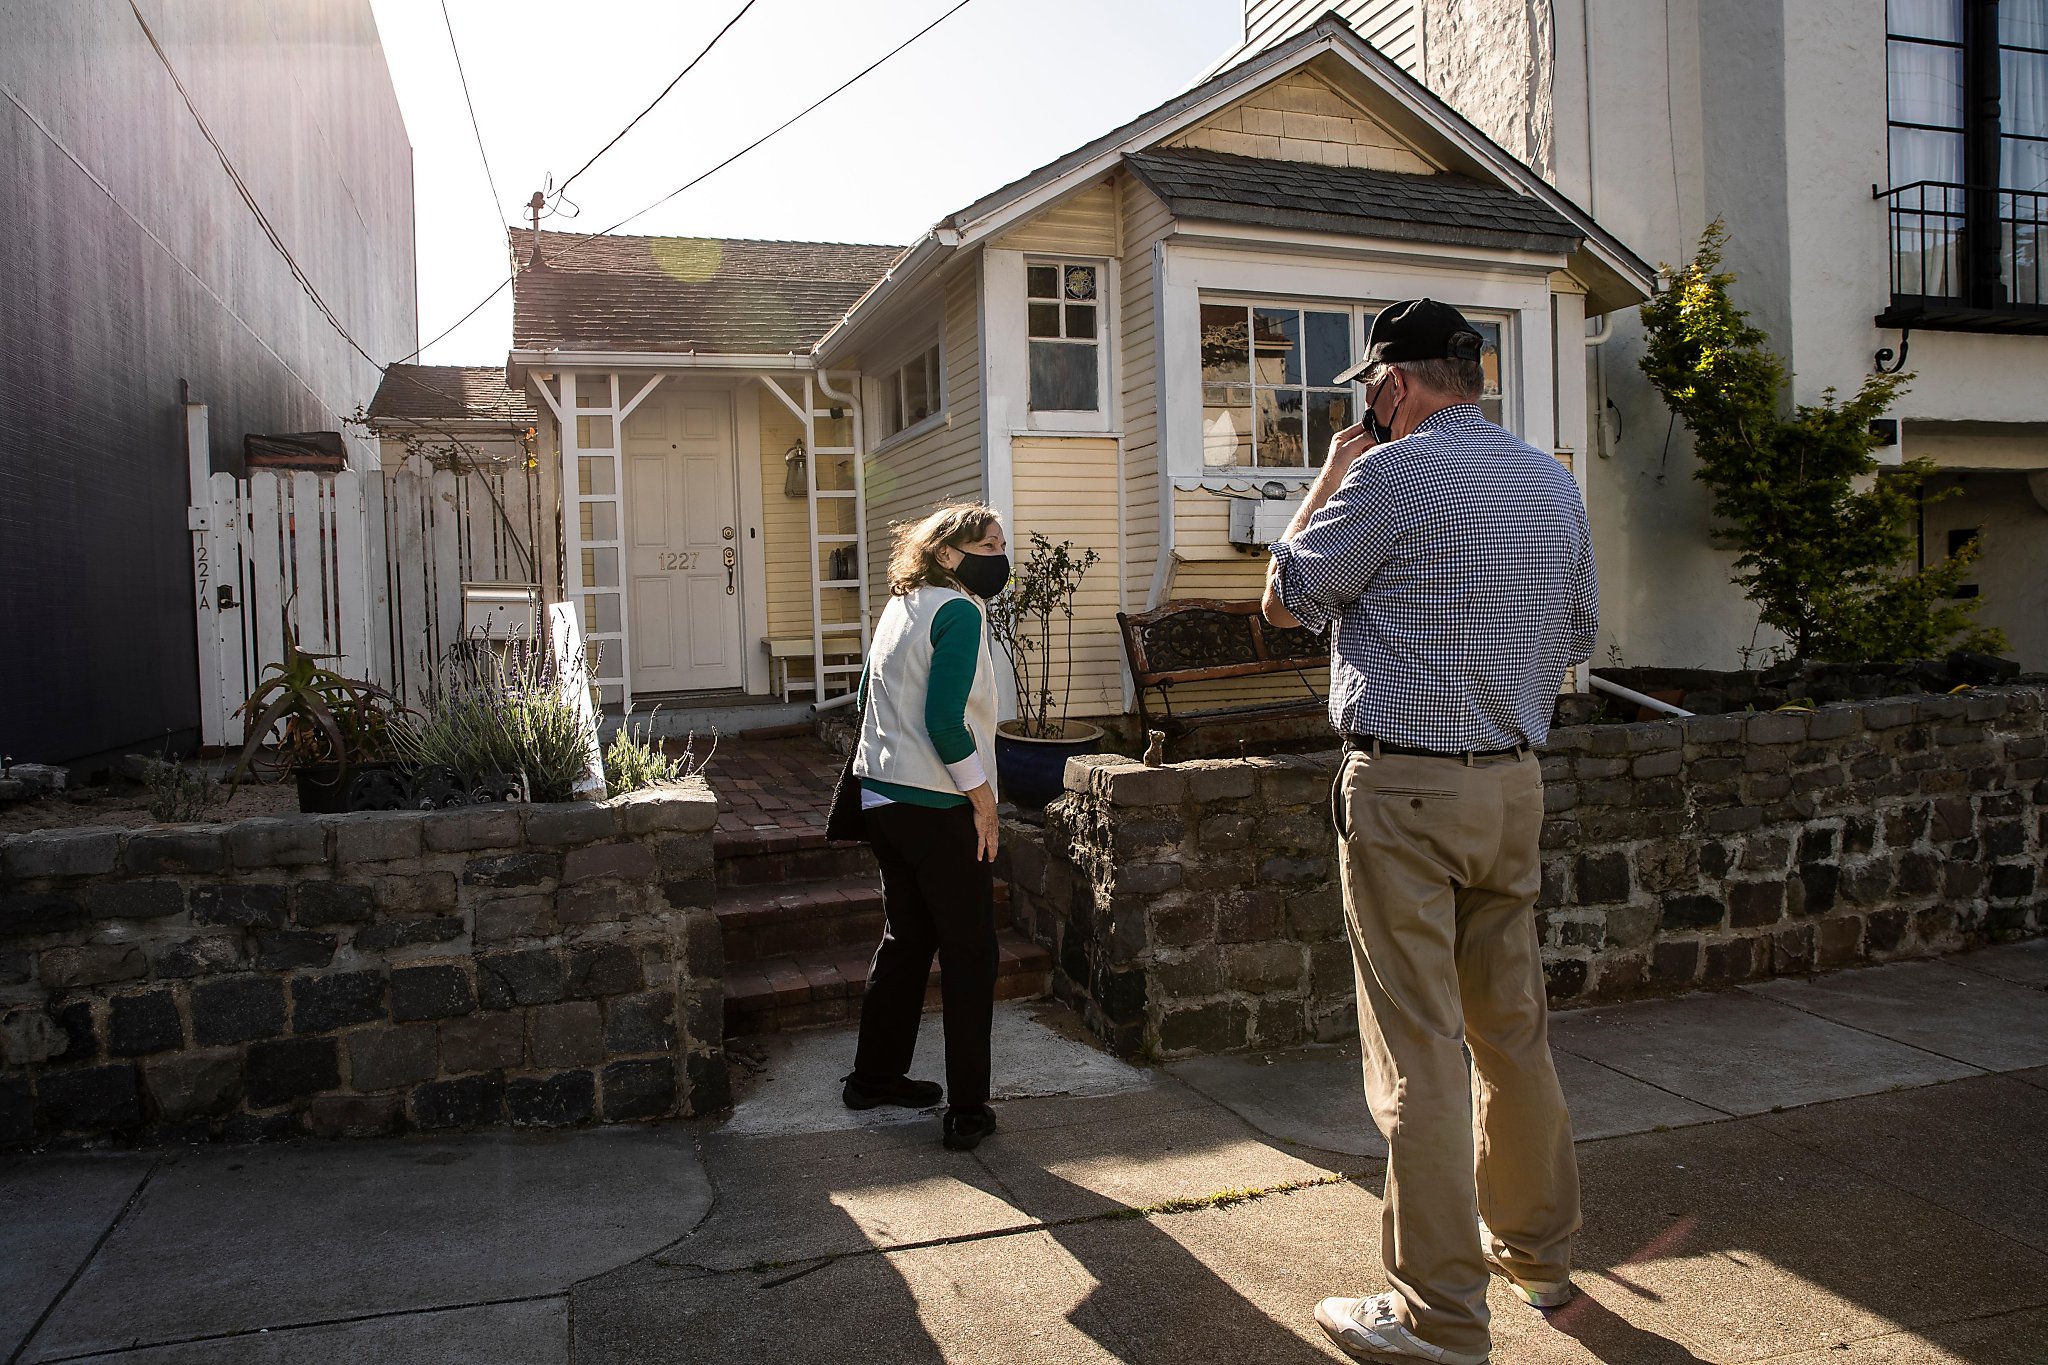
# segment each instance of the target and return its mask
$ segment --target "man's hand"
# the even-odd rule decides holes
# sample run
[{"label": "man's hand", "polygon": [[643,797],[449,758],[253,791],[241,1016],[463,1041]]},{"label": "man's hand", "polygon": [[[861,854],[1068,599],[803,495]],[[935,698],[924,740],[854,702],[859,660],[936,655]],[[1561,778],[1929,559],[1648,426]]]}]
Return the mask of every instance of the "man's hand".
[{"label": "man's hand", "polygon": [[1333,435],[1324,466],[1339,482],[1358,457],[1377,444],[1362,421],[1339,431]]},{"label": "man's hand", "polygon": [[[1281,538],[1290,541],[1303,531],[1317,512],[1327,503],[1357,460],[1377,444],[1362,421],[1335,432],[1325,461]],[[1266,622],[1278,628],[1294,628],[1302,623],[1284,604],[1280,591],[1277,559],[1268,563],[1267,579],[1262,599],[1262,615]]]},{"label": "man's hand", "polygon": [[977,860],[992,863],[996,857],[999,829],[996,811],[996,801],[989,783],[985,782],[965,793],[972,807],[977,841]]}]

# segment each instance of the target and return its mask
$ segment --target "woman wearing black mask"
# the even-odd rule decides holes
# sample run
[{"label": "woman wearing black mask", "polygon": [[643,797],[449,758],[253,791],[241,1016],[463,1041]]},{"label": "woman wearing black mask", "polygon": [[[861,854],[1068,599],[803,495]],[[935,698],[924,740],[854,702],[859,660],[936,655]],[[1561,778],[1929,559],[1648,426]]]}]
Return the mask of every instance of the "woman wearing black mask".
[{"label": "woman wearing black mask", "polygon": [[989,1106],[990,1036],[999,953],[994,922],[992,865],[997,845],[994,737],[997,698],[984,603],[1001,592],[1011,574],[998,515],[982,505],[949,506],[898,530],[889,568],[891,598],[878,623],[861,683],[862,731],[853,769],[862,781],[863,822],[881,868],[886,926],[866,984],[854,1070],[844,1081],[843,1101],[858,1110],[886,1104],[925,1108],[941,1101],[940,1085],[908,1077],[933,954],[939,958],[946,1058],[944,1146],[971,1149],[996,1127]]}]

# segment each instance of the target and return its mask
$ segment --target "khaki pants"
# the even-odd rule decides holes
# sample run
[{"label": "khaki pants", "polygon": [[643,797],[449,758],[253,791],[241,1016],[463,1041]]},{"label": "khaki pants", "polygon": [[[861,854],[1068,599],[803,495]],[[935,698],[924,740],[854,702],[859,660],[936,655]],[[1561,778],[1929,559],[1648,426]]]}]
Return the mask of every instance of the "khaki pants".
[{"label": "khaki pants", "polygon": [[1530,755],[1471,760],[1347,752],[1333,788],[1345,907],[1356,971],[1365,1089],[1376,1124],[1390,1146],[1383,1210],[1383,1260],[1410,1329],[1432,1344],[1463,1353],[1489,1350],[1487,1281],[1474,1214],[1494,1233],[1496,1254],[1524,1281],[1563,1281],[1569,1274],[1571,1237],[1580,1222],[1577,1172],[1568,1117],[1548,1046],[1545,988],[1533,908],[1540,885],[1539,838],[1544,803],[1538,762]]}]

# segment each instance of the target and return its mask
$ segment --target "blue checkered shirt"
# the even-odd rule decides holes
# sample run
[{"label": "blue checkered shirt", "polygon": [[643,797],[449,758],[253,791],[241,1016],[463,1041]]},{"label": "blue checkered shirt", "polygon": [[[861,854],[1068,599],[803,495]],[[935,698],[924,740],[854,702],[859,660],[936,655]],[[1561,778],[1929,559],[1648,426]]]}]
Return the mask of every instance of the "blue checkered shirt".
[{"label": "blue checkered shirt", "polygon": [[1339,733],[1367,734],[1396,745],[1448,752],[1484,751],[1544,742],[1565,670],[1591,656],[1597,620],[1597,585],[1586,511],[1575,481],[1557,460],[1486,420],[1474,405],[1454,405],[1424,420],[1410,436],[1368,451],[1299,535],[1273,544],[1281,600],[1305,625],[1319,632],[1333,626],[1330,715]]}]

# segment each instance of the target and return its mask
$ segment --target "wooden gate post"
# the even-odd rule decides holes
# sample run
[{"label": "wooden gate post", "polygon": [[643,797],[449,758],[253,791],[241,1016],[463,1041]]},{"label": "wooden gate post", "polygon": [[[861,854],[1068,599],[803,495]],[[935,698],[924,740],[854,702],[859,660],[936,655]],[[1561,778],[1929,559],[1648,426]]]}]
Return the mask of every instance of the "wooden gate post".
[{"label": "wooden gate post", "polygon": [[233,583],[233,574],[222,572],[218,537],[213,510],[208,413],[206,405],[190,402],[183,404],[188,463],[188,527],[191,537],[201,744],[209,747],[226,744],[228,713],[234,702],[225,697],[221,634],[218,621],[220,585]]}]

